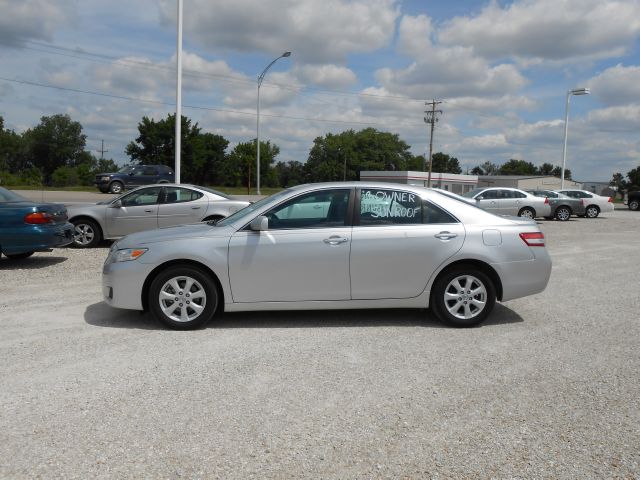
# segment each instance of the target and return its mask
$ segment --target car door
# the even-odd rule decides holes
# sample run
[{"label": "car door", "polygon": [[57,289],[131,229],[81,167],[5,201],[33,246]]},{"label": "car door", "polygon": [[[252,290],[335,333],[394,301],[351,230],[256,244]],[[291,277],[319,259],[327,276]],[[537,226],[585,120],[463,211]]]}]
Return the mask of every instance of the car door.
[{"label": "car door", "polygon": [[[350,296],[349,257],[351,245],[351,227],[348,214],[353,193],[353,189],[323,189],[309,192],[284,202],[264,214],[269,220],[269,229],[262,231],[252,231],[247,227],[240,230],[231,237],[229,244],[229,275],[234,302],[284,302],[334,300],[348,300]],[[320,216],[313,205],[328,205],[325,215]]]},{"label": "car door", "polygon": [[201,221],[206,213],[208,201],[202,192],[184,187],[164,187],[164,193],[161,201],[158,207],[158,227],[162,227],[185,224],[194,223]]},{"label": "car door", "polygon": [[432,273],[447,259],[456,253],[462,246],[465,236],[465,229],[459,221],[436,205],[423,199],[415,193],[387,188],[363,188],[356,206],[357,217],[353,228],[350,265],[351,275],[351,292],[353,300],[368,299],[411,298],[419,295],[423,292]]},{"label": "car door", "polygon": [[498,194],[496,189],[489,189],[479,193],[475,198],[476,200],[476,205],[486,211],[496,214],[500,214],[498,201]]},{"label": "car door", "polygon": [[113,202],[107,209],[106,222],[107,231],[109,237],[117,237],[126,235],[130,233],[158,228],[158,204],[162,187],[153,187],[143,188],[132,192]]}]

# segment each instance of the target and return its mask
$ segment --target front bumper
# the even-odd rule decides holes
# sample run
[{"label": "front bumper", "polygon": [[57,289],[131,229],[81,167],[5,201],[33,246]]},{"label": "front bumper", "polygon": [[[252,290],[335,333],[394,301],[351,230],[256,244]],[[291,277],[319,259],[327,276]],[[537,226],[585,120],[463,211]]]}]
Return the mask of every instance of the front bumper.
[{"label": "front bumper", "polygon": [[142,295],[144,283],[146,279],[155,266],[150,264],[144,264],[136,260],[123,262],[110,262],[109,257],[103,266],[102,277],[102,288],[104,301],[111,306],[117,308],[139,310],[143,310]]}]

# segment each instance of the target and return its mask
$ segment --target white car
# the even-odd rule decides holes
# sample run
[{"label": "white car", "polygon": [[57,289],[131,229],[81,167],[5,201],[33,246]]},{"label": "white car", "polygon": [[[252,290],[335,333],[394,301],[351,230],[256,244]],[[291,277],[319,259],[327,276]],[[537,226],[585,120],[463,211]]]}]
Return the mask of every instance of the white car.
[{"label": "white car", "polygon": [[487,188],[485,187],[472,190],[463,194],[463,197],[470,199],[480,208],[489,212],[499,215],[518,216],[526,218],[547,217],[551,216],[551,207],[548,198],[537,197],[520,189],[503,187],[497,187]]},{"label": "white car", "polygon": [[613,212],[614,208],[613,199],[609,197],[602,196],[588,191],[576,189],[564,189],[562,190],[556,190],[556,191],[572,198],[584,199],[583,200],[585,207],[585,212],[584,216],[588,218],[596,218],[601,213]]}]

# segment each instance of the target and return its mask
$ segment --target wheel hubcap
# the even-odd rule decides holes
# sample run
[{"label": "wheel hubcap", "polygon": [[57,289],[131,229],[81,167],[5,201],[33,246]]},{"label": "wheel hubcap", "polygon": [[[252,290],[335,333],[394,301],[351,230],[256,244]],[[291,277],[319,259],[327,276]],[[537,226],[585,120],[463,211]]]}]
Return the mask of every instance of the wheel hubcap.
[{"label": "wheel hubcap", "polygon": [[79,224],[75,226],[74,233],[74,242],[79,245],[84,246],[90,244],[93,240],[95,236],[95,232],[89,225],[85,224]]},{"label": "wheel hubcap", "polygon": [[159,296],[159,301],[160,307],[165,315],[172,320],[178,322],[185,322],[192,321],[201,315],[204,310],[206,303],[206,293],[202,285],[196,280],[187,276],[179,276],[169,280],[162,286]]},{"label": "wheel hubcap", "polygon": [[564,209],[560,209],[558,212],[558,218],[563,221],[568,220],[570,217],[568,210]]},{"label": "wheel hubcap", "polygon": [[520,215],[521,217],[526,218],[533,218],[533,215],[531,211],[529,210],[523,210]]},{"label": "wheel hubcap", "polygon": [[444,302],[446,307],[450,314],[457,318],[466,320],[471,319],[479,315],[485,309],[487,298],[486,286],[476,277],[469,275],[462,275],[452,280],[446,287],[444,295]]},{"label": "wheel hubcap", "polygon": [[112,185],[111,189],[113,193],[120,193],[121,189],[121,188],[119,184],[116,184]]},{"label": "wheel hubcap", "polygon": [[593,218],[595,218],[598,214],[598,212],[596,208],[589,208],[587,211],[587,213],[588,217]]}]

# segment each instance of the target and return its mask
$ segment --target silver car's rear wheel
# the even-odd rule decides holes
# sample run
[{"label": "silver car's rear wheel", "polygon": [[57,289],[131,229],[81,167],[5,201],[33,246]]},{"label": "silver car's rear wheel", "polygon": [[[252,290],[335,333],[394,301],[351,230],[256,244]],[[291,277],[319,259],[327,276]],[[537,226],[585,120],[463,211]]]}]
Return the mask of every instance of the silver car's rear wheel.
[{"label": "silver car's rear wheel", "polygon": [[535,218],[535,211],[532,209],[528,207],[524,207],[519,211],[518,216],[520,217],[532,219]]},{"label": "silver car's rear wheel", "polygon": [[595,218],[599,216],[600,210],[598,206],[594,205],[590,205],[586,208],[585,213],[587,218]]},{"label": "silver car's rear wheel", "polygon": [[467,327],[479,324],[487,317],[493,308],[496,299],[495,288],[490,278],[482,271],[474,267],[459,266],[452,269],[438,277],[432,291],[431,301],[434,311],[440,320],[457,327]]},{"label": "silver car's rear wheel", "polygon": [[168,269],[157,275],[153,281],[149,290],[148,304],[151,311],[159,320],[173,328],[180,329],[192,329],[202,326],[212,318],[217,307],[218,296],[215,284],[209,276],[199,268],[188,266],[184,267],[176,266]]}]

